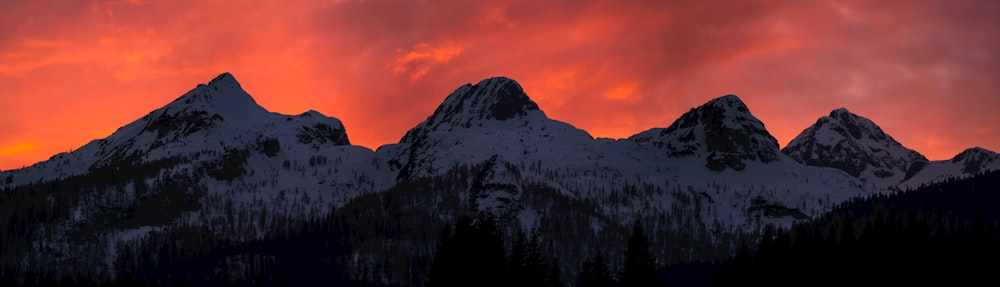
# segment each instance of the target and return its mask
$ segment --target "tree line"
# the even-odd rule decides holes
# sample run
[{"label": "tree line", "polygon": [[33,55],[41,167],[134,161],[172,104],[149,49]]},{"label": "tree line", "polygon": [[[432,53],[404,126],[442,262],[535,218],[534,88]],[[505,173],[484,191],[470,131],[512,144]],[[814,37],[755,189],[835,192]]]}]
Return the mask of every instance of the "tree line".
[{"label": "tree line", "polygon": [[711,286],[731,286],[740,284],[779,286],[870,284],[912,285],[943,284],[952,286],[995,285],[1000,281],[994,274],[1000,268],[1000,238],[997,227],[1000,220],[1000,171],[993,171],[968,179],[954,179],[908,191],[851,200],[819,218],[798,224],[788,229],[767,229],[756,244],[748,244],[730,261],[721,265],[712,277]]},{"label": "tree line", "polygon": [[[4,218],[0,247],[6,257],[0,266],[0,286],[294,286],[311,285],[360,286],[393,286],[382,280],[386,274],[404,272],[413,278],[397,286],[648,286],[819,285],[877,283],[900,285],[939,282],[951,285],[969,285],[973,282],[997,282],[992,273],[1000,267],[1000,239],[997,226],[1000,220],[1000,172],[988,172],[970,179],[952,180],[907,191],[850,200],[822,217],[802,222],[787,229],[766,228],[760,236],[746,240],[730,260],[703,262],[698,272],[663,263],[650,247],[665,244],[651,238],[643,227],[654,222],[634,221],[624,247],[592,245],[583,264],[567,264],[553,249],[564,242],[552,240],[551,231],[541,229],[505,231],[490,215],[460,216],[453,222],[442,225],[415,226],[404,221],[429,222],[429,218],[408,218],[367,209],[369,214],[344,208],[319,218],[305,221],[290,221],[261,239],[224,239],[202,227],[174,227],[157,231],[137,242],[119,244],[112,275],[107,273],[55,277],[43,272],[17,270],[15,254],[22,255],[31,238],[14,236],[33,226],[34,217],[52,216],[28,211],[24,206]],[[363,245],[374,234],[386,234],[385,240],[421,235],[413,230],[438,229],[437,244],[408,247],[427,250],[412,253],[416,256],[395,258],[390,252],[370,252],[388,241],[373,241]],[[392,206],[401,198],[391,194],[366,197],[372,206]],[[34,195],[34,189],[8,190],[4,198],[16,196]],[[364,263],[373,262],[405,263],[398,260],[408,260],[409,270],[392,270],[398,266]],[[28,206],[51,212],[41,195]],[[404,222],[393,226],[364,223],[384,221]],[[412,193],[412,189],[399,189],[399,193]],[[379,260],[364,256],[386,256]],[[436,218],[440,213],[426,214]]]},{"label": "tree line", "polygon": [[[518,232],[509,248],[505,247],[505,240],[503,234],[491,216],[481,214],[473,218],[464,217],[454,224],[444,227],[430,270],[426,287],[473,286],[514,286],[543,287],[570,286],[561,279],[558,258],[546,255],[546,248],[542,245],[540,231],[536,229],[528,237],[522,232]],[[651,243],[639,221],[634,221],[624,256],[624,266],[620,273],[610,270],[601,252],[597,251],[593,257],[586,260],[582,265],[574,286],[588,287],[637,286],[661,286],[657,269],[657,261],[650,248]]]}]

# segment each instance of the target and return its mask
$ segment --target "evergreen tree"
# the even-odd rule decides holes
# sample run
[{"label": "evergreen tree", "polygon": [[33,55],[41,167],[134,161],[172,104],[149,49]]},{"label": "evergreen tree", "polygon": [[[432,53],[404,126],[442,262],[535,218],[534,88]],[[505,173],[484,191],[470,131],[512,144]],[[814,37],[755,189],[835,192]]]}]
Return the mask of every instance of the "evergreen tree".
[{"label": "evergreen tree", "polygon": [[451,225],[445,225],[441,233],[440,239],[430,269],[427,286],[454,286],[458,284],[452,274],[457,267],[455,266],[456,262],[455,254],[456,250],[452,243],[453,238]]},{"label": "evergreen tree", "polygon": [[472,229],[473,235],[467,242],[463,242],[463,253],[471,256],[464,257],[464,262],[475,267],[468,273],[461,273],[471,275],[472,278],[477,278],[476,282],[472,282],[472,284],[463,284],[463,286],[506,286],[506,270],[505,266],[506,256],[502,234],[491,216],[480,214]]},{"label": "evergreen tree", "polygon": [[628,241],[625,257],[624,268],[621,275],[620,287],[637,287],[656,286],[658,277],[655,259],[650,249],[650,242],[638,220],[633,223],[632,233]]},{"label": "evergreen tree", "polygon": [[599,250],[593,258],[589,258],[583,263],[581,273],[580,271],[578,286],[581,287],[613,287],[615,284],[607,265]]},{"label": "evergreen tree", "polygon": [[523,270],[525,271],[524,284],[519,286],[546,286],[549,271],[548,264],[543,257],[542,254],[539,231],[534,230],[529,241],[527,243],[524,261]]},{"label": "evergreen tree", "polygon": [[516,285],[520,286],[524,284],[523,280],[519,280],[526,277],[525,262],[527,243],[524,233],[522,231],[518,231],[509,257],[508,264],[509,276],[510,274],[512,285]]},{"label": "evergreen tree", "polygon": [[519,231],[512,247],[508,262],[508,272],[509,283],[513,286],[551,286],[561,284],[556,277],[560,276],[554,258],[551,262],[547,262],[543,255],[539,230],[536,229],[532,231],[530,239],[526,239],[524,233]]},{"label": "evergreen tree", "polygon": [[432,287],[449,286],[505,286],[508,279],[505,265],[506,257],[502,237],[496,225],[489,216],[479,216],[474,220],[467,217],[459,221],[455,226],[454,234],[449,240],[447,228],[442,234],[442,239],[432,263],[427,285]]},{"label": "evergreen tree", "polygon": [[554,287],[562,287],[563,283],[561,279],[562,274],[561,273],[560,265],[559,265],[557,260],[554,256],[549,264],[550,268],[548,273],[547,280],[545,286]]}]

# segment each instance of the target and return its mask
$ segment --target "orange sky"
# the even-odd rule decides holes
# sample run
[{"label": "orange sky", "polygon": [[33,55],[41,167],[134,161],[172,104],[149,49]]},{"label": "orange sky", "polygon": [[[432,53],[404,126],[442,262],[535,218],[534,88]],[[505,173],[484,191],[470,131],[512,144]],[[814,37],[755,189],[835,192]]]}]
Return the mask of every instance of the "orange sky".
[{"label": "orange sky", "polygon": [[225,1],[47,1],[7,0],[0,3],[0,169],[19,168],[81,146],[143,116],[220,73],[231,71],[258,103],[272,111],[293,115],[312,109],[343,120],[352,143],[372,148],[397,141],[407,130],[429,116],[446,95],[462,84],[497,75],[515,78],[550,117],[579,127],[598,137],[626,137],[652,127],[665,127],[689,109],[724,94],[738,94],[782,145],[830,111],[841,106],[869,118],[902,143],[932,159],[946,159],[973,145],[1000,152],[1000,16],[1000,1],[582,1],[578,0],[470,1],[461,0]]}]

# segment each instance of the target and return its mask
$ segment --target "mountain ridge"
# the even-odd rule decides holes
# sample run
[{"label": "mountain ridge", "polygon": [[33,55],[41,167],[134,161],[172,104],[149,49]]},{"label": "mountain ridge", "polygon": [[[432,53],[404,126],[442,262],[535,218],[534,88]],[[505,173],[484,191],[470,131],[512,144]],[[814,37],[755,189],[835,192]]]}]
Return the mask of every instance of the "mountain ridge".
[{"label": "mountain ridge", "polygon": [[[830,112],[828,116],[821,117],[812,125],[801,132],[780,151],[806,165],[830,167],[842,170],[864,181],[873,188],[910,188],[924,184],[951,178],[974,175],[981,171],[1000,169],[1000,165],[990,165],[995,161],[1000,161],[1000,156],[993,152],[978,147],[966,149],[951,159],[931,161],[917,151],[907,148],[893,138],[871,120],[853,113],[842,107]],[[961,168],[954,167],[955,163],[963,160],[967,155],[976,159],[964,162]],[[937,174],[920,176],[924,170],[932,170]],[[940,167],[951,164],[949,168]],[[928,165],[935,168],[927,169]]]},{"label": "mountain ridge", "polygon": [[[922,155],[901,145],[870,120],[852,113],[844,107],[835,109],[799,134],[780,150],[775,138],[769,134],[763,123],[754,117],[739,97],[731,94],[713,99],[700,106],[691,109],[665,128],[650,128],[627,138],[597,139],[585,131],[563,122],[550,119],[527,95],[519,83],[507,77],[491,77],[474,84],[464,84],[448,95],[432,114],[405,134],[398,143],[381,145],[374,150],[383,158],[390,158],[391,165],[401,173],[396,178],[427,176],[461,162],[479,162],[501,153],[505,159],[516,161],[535,152],[565,153],[564,148],[538,149],[552,141],[553,136],[570,141],[628,141],[652,145],[664,150],[669,158],[696,156],[705,158],[705,166],[714,171],[743,169],[748,161],[770,162],[780,160],[777,154],[783,153],[806,165],[834,167],[877,187],[890,187],[911,180],[929,161]],[[269,112],[257,104],[230,72],[223,72],[205,84],[200,84],[164,106],[121,128],[106,138],[94,140],[73,152],[77,162],[82,161],[80,153],[92,153],[94,160],[69,166],[51,167],[53,161],[73,162],[71,153],[56,154],[49,160],[21,169],[2,171],[10,180],[0,182],[8,186],[46,179],[69,176],[142,154],[146,161],[168,156],[161,151],[176,146],[208,145],[207,140],[187,137],[224,124],[227,135],[205,134],[204,138],[236,137],[248,128],[257,125],[279,126],[277,117],[297,126],[293,137],[317,150],[324,145],[351,145],[348,134],[339,119],[311,110],[295,115],[286,115]],[[479,145],[495,147],[481,155],[464,155],[475,160],[444,157],[426,157],[427,148],[448,141],[459,146],[471,136],[483,138]],[[498,151],[494,143],[526,136],[536,138]],[[11,176],[37,165],[43,167],[35,176]],[[960,172],[966,174],[995,167],[966,165]],[[454,134],[451,138],[427,142],[428,135]],[[578,154],[589,153],[598,148],[589,147],[573,151]],[[984,156],[991,157],[996,153],[987,151]],[[438,159],[449,163],[436,165]]]},{"label": "mountain ridge", "polygon": [[[22,169],[3,171],[12,179],[1,183],[10,186],[47,179],[46,174],[57,174],[57,178],[81,174],[91,169],[112,165],[124,161],[133,161],[139,158],[147,162],[175,156],[173,150],[195,152],[202,150],[224,150],[224,143],[235,140],[246,141],[251,139],[240,139],[247,135],[258,135],[262,137],[288,137],[287,133],[317,147],[324,144],[338,145],[349,144],[345,129],[339,119],[327,117],[316,111],[308,111],[298,115],[286,115],[270,112],[258,105],[252,97],[245,92],[232,74],[226,72],[219,75],[206,84],[200,84],[162,107],[154,110],[144,116],[121,127],[105,138],[93,140],[72,152],[56,154],[48,160],[40,162]],[[40,172],[26,172],[37,168]]]},{"label": "mountain ridge", "polygon": [[[38,234],[45,244],[64,248],[31,264],[49,266],[83,250],[95,255],[92,264],[114,266],[117,243],[130,242],[176,227],[193,227],[227,240],[249,240],[288,227],[287,223],[305,221],[341,212],[358,212],[346,216],[359,220],[373,216],[397,222],[409,220],[407,228],[424,228],[458,220],[460,216],[479,212],[492,215],[507,232],[536,229],[553,230],[551,236],[586,248],[558,250],[566,265],[579,266],[596,240],[594,234],[619,228],[639,219],[659,218],[651,233],[679,238],[681,248],[669,252],[674,260],[688,260],[703,248],[732,248],[743,234],[758,234],[765,225],[789,226],[799,220],[818,216],[846,200],[889,192],[885,188],[866,187],[861,180],[840,169],[806,165],[779,151],[777,142],[737,95],[725,95],[693,108],[665,128],[653,128],[624,139],[595,138],[582,129],[548,117],[516,81],[502,76],[462,85],[446,96],[435,112],[406,133],[398,143],[380,146],[375,150],[352,145],[340,120],[311,110],[298,115],[283,115],[261,108],[230,73],[221,74],[207,84],[201,84],[166,105],[77,150],[24,169],[0,173],[0,190],[42,190],[36,198],[50,198],[60,204],[47,205],[45,200],[29,201],[37,208],[57,208],[44,224],[56,231]],[[932,180],[985,163],[994,165],[990,151],[972,148],[947,166],[931,163],[914,171],[911,181]],[[409,250],[413,246],[433,246],[433,237],[394,233],[370,235],[387,237],[377,248],[408,250],[422,257],[429,249]],[[379,258],[359,253],[355,268],[366,269]],[[80,234],[106,244],[99,248],[77,242]],[[846,137],[856,138],[845,128]]]}]

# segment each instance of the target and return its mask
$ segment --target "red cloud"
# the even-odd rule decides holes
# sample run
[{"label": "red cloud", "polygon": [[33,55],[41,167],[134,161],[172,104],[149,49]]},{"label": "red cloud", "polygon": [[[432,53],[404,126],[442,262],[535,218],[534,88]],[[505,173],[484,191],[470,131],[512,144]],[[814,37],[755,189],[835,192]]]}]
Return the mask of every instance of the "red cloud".
[{"label": "red cloud", "polygon": [[993,54],[1000,49],[1000,2],[992,1],[623,1],[438,1],[299,1],[235,5],[231,2],[121,1],[74,2],[56,6],[29,0],[6,3],[0,17],[0,72],[0,157],[0,169],[16,168],[82,145],[144,115],[221,72],[231,71],[262,106],[276,112],[296,114],[312,108],[343,120],[354,143],[372,147],[393,142],[431,113],[445,96],[460,85],[493,76],[507,76],[517,80],[549,116],[584,129],[599,137],[625,137],[649,128],[666,126],[687,110],[726,93],[738,94],[782,144],[831,110],[842,106],[872,119],[903,144],[935,159],[948,158],[965,148],[977,145],[1000,152],[1000,80],[1000,59]]}]

